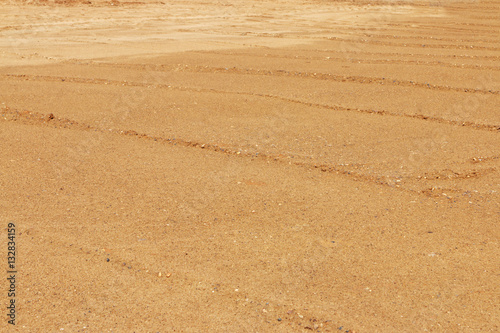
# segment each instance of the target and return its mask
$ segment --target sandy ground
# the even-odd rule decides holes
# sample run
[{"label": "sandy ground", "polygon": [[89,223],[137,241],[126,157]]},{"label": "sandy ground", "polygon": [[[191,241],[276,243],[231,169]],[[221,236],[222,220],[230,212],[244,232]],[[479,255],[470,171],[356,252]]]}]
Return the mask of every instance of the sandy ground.
[{"label": "sandy ground", "polygon": [[2,257],[7,258],[7,226],[10,221],[16,225],[16,326],[7,324],[8,282],[3,276],[1,331],[50,332],[500,332],[500,196],[500,0],[489,1],[276,1],[230,0],[212,1],[110,2],[92,1],[0,2],[0,214],[2,226]]}]

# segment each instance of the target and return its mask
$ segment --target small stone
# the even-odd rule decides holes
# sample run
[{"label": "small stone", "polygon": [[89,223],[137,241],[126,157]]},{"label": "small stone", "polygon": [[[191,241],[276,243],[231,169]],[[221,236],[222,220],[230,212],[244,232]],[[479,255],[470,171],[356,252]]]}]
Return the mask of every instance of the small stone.
[{"label": "small stone", "polygon": [[108,258],[105,260],[108,262],[111,260]]},{"label": "small stone", "polygon": [[282,321],[282,319],[280,318],[276,319],[279,321]]}]

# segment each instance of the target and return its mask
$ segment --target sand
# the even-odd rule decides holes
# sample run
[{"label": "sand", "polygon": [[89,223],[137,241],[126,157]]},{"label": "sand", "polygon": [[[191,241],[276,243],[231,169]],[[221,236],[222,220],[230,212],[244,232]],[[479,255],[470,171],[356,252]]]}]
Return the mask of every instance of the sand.
[{"label": "sand", "polygon": [[[3,267],[7,271],[8,223],[15,224],[16,267],[15,297],[8,296],[8,272],[3,276],[1,331],[55,332],[500,332],[500,229],[500,1],[334,1],[318,0],[242,1],[47,1],[2,1],[0,15],[0,197]],[[16,307],[15,326],[8,323],[7,307],[14,297]]]}]

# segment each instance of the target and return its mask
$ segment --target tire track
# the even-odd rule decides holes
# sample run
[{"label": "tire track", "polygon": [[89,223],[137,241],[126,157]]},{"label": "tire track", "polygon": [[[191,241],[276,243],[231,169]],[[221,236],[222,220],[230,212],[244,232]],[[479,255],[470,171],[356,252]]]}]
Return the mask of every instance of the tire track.
[{"label": "tire track", "polygon": [[[362,36],[370,38],[380,38],[400,40],[401,39],[413,39],[417,40],[438,41],[449,42],[454,43],[452,42],[469,43],[486,43],[497,44],[500,42],[497,40],[472,39],[453,39],[449,38],[439,37],[429,36],[431,37],[423,36],[418,36],[410,35],[404,36],[400,35],[380,34],[366,34],[366,33]],[[407,32],[407,30],[402,30]]]},{"label": "tire track", "polygon": [[[440,41],[454,43],[458,42],[461,43],[481,43],[498,44],[499,40],[495,39],[495,40],[475,37],[475,39],[457,39],[441,37],[432,36],[414,35],[410,34],[406,35],[396,35],[396,33],[412,33],[405,27],[400,27],[400,25],[392,25],[391,23],[387,24],[392,27],[399,27],[388,29],[380,26],[381,34],[373,34],[373,28],[369,27],[359,27],[355,26],[349,27],[347,31],[342,31],[343,34],[347,34],[350,36],[361,36],[369,38],[391,39],[398,40],[402,40],[406,39],[411,40],[415,40]],[[424,29],[429,26],[423,26],[419,28]],[[434,30],[433,26],[428,28]],[[330,30],[326,30],[324,32],[326,33]],[[487,34],[488,37],[491,34]]]},{"label": "tire track", "polygon": [[[360,51],[356,52],[352,51],[340,51],[332,49],[331,50],[327,49],[299,49],[295,48],[289,51],[303,52],[312,53],[327,53],[328,55],[335,54],[339,54],[346,55],[344,54],[365,55],[375,56],[392,57],[406,57],[410,56],[417,57],[425,57],[423,58],[432,57],[448,58],[459,59],[480,59],[496,61],[500,61],[500,56],[493,56],[471,55],[445,55],[410,53],[392,53],[372,52]],[[224,55],[224,51],[212,51],[194,50],[189,52],[197,53],[218,54],[219,52]],[[284,55],[272,54],[267,53],[264,56],[273,56],[294,59],[301,56],[288,56]],[[234,54],[237,55],[260,56],[262,57],[263,55],[250,54],[240,53],[235,52]],[[390,60],[394,60],[399,61],[399,59],[387,59]],[[71,63],[77,63],[75,60]],[[322,56],[321,59],[325,59]],[[377,58],[372,60],[378,60]]]},{"label": "tire track", "polygon": [[319,169],[324,172],[336,173],[346,175],[357,180],[369,181],[390,186],[388,182],[379,181],[372,177],[360,174],[356,174],[353,170],[347,170],[343,169],[344,165],[334,166],[293,161],[289,161],[294,155],[256,153],[249,153],[241,150],[243,148],[227,147],[216,144],[205,143],[176,138],[169,138],[158,136],[154,136],[143,133],[139,133],[134,130],[106,129],[78,122],[70,119],[57,117],[52,114],[44,114],[32,111],[23,111],[13,110],[8,107],[0,108],[0,120],[14,122],[32,126],[61,128],[91,132],[98,132],[130,137],[141,140],[152,141],[162,144],[175,145],[197,148],[222,153],[226,155],[232,155],[242,157],[249,157],[253,159],[257,159],[278,161],[296,165]]},{"label": "tire track", "polygon": [[[380,52],[352,51],[340,51],[333,49],[301,49],[295,48],[291,51],[305,52],[309,52],[326,53],[330,54],[335,53],[345,54],[366,55],[374,56],[393,57],[406,57],[410,56],[419,57],[437,57],[442,58],[465,59],[482,59],[487,60],[500,61],[500,56],[482,55],[444,55],[417,53],[384,53]],[[199,50],[191,52],[219,52],[217,51],[202,51]]]},{"label": "tire track", "polygon": [[400,80],[385,78],[357,76],[339,75],[335,74],[312,72],[304,72],[281,70],[266,70],[242,68],[233,67],[231,68],[220,67],[198,66],[189,65],[173,67],[161,65],[157,65],[151,70],[162,71],[175,71],[213,74],[214,73],[225,73],[243,75],[257,75],[281,77],[296,77],[320,80],[324,80],[338,82],[348,82],[360,84],[376,84],[396,86],[400,87],[402,86],[406,87],[421,88],[440,91],[451,91],[467,93],[472,93],[492,95],[500,95],[500,91],[481,89],[465,88],[444,86],[427,83],[421,83],[412,81]]},{"label": "tire track", "polygon": [[[489,46],[467,45],[445,44],[426,44],[410,42],[395,42],[367,39],[360,36],[359,38],[349,38],[333,36],[329,37],[321,36],[311,36],[295,35],[291,33],[267,33],[246,31],[244,36],[248,36],[264,38],[282,38],[310,40],[318,41],[320,40],[337,41],[347,43],[357,43],[379,45],[386,47],[390,46],[397,47],[439,49],[477,50],[500,51],[500,47]],[[240,37],[242,33],[234,34],[225,33],[228,36]],[[464,27],[463,31],[470,34],[472,29]],[[485,31],[480,31],[489,35],[495,34],[495,32]],[[427,27],[432,30],[441,29],[442,27],[431,27]],[[343,33],[345,34],[353,35],[350,30]],[[213,32],[217,35],[221,32]],[[338,30],[342,33],[342,28]],[[411,28],[409,25],[407,28]]]},{"label": "tire track", "polygon": [[[57,117],[52,114],[44,114],[32,111],[23,111],[13,110],[8,107],[3,107],[0,111],[1,121],[15,122],[31,126],[46,127],[93,132],[122,136],[145,141],[152,141],[156,143],[177,146],[196,148],[242,158],[246,158],[301,167],[311,170],[316,169],[321,172],[340,175],[352,180],[388,187],[401,191],[427,196],[440,197],[434,193],[435,187],[430,190],[426,188],[421,190],[403,187],[400,177],[391,178],[386,176],[374,176],[365,174],[349,168],[350,164],[340,164],[336,165],[301,161],[294,158],[300,155],[274,153],[252,153],[244,151],[242,147],[228,147],[211,143],[206,143],[176,138],[156,136],[137,132],[133,130],[109,129],[102,128],[78,122],[70,119]],[[497,171],[496,167],[482,170],[471,170],[464,172],[449,172],[445,170],[441,172],[433,172],[410,176],[407,180],[416,180],[457,179],[467,179],[476,178]],[[496,160],[498,156],[483,159]],[[467,162],[474,163],[475,159],[471,159]],[[452,199],[450,196],[443,199]]]},{"label": "tire track", "polygon": [[466,88],[444,86],[405,80],[399,80],[387,78],[356,76],[342,75],[326,73],[312,72],[303,72],[283,70],[263,70],[257,69],[230,67],[232,68],[191,65],[160,65],[138,64],[117,64],[90,62],[85,65],[92,66],[127,69],[157,71],[160,72],[189,72],[193,73],[218,74],[259,75],[266,76],[304,78],[340,82],[347,82],[361,84],[375,84],[405,87],[420,88],[439,91],[452,91],[473,94],[500,95],[500,91],[488,89]]},{"label": "tire track", "polygon": [[[488,28],[500,28],[500,26],[496,25],[488,24],[477,23],[473,21],[468,22],[455,22],[453,26],[446,26],[446,32],[456,32],[456,31],[473,33],[477,36],[480,33],[491,35],[495,35],[496,31],[495,30],[477,29],[473,30],[471,27]],[[423,25],[419,25],[419,29],[427,29],[435,31],[437,29],[443,30],[443,26],[428,24]],[[407,28],[412,26],[408,23],[404,24],[392,23],[385,24],[389,27],[403,27]]]},{"label": "tire track", "polygon": [[477,70],[487,70],[500,71],[500,66],[494,66],[471,64],[458,64],[446,63],[439,61],[432,61],[411,60],[389,59],[386,60],[382,59],[371,59],[373,60],[358,58],[334,57],[329,56],[325,57],[292,56],[271,54],[259,55],[231,52],[229,53],[214,51],[191,51],[191,53],[222,55],[233,56],[246,56],[254,58],[266,58],[289,59],[295,60],[296,59],[304,60],[323,61],[327,60],[330,61],[346,62],[351,63],[378,64],[393,64],[416,65],[457,68],[463,68]]},{"label": "tire track", "polygon": [[286,102],[335,111],[354,112],[384,116],[388,116],[408,118],[444,124],[461,127],[468,127],[478,130],[493,131],[497,132],[500,131],[500,125],[483,124],[479,124],[468,121],[458,121],[418,114],[402,114],[381,110],[352,108],[343,106],[314,103],[285,97],[277,95],[254,93],[247,92],[229,91],[202,88],[180,87],[164,84],[154,84],[102,79],[92,79],[68,77],[44,76],[17,74],[5,74],[4,77],[29,81],[56,82],[104,85],[143,87],[159,89],[165,89],[203,93],[214,93],[240,95],[267,98],[279,100]]},{"label": "tire track", "polygon": [[[400,47],[421,48],[444,49],[457,49],[461,50],[466,49],[475,50],[479,50],[500,51],[500,48],[496,47],[481,46],[467,45],[460,45],[438,44],[429,44],[405,43],[386,42],[382,41],[375,40],[359,39],[350,39],[338,37],[324,37],[324,39],[338,41],[342,42],[355,43],[370,44],[388,46]],[[317,37],[313,39],[318,39]]]},{"label": "tire track", "polygon": [[[366,44],[381,45],[385,47],[391,46],[396,47],[436,49],[480,50],[495,51],[500,51],[500,47],[487,46],[467,45],[445,44],[433,44],[411,43],[383,41],[361,38],[348,38],[332,36],[333,37],[315,36],[306,36],[280,33],[245,32],[245,36],[249,36],[263,38],[285,38],[297,40],[310,40],[317,41],[321,40],[336,41],[345,43],[360,44]],[[241,37],[241,33],[235,34],[226,33],[227,36],[237,37]],[[464,32],[471,33],[472,30],[463,28]],[[212,35],[220,35],[221,32],[213,32]],[[486,32],[489,34],[487,35],[494,34],[494,32]],[[435,30],[436,28],[429,27],[429,29]]]}]

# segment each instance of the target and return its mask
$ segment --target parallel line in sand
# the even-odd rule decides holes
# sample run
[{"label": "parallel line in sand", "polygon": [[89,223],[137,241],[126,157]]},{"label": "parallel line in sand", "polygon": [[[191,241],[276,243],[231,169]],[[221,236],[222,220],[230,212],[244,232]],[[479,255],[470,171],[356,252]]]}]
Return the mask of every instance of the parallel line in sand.
[{"label": "parallel line in sand", "polygon": [[[395,57],[406,57],[410,56],[418,58],[431,58],[436,57],[458,59],[482,59],[487,60],[500,61],[500,57],[494,56],[455,55],[414,54],[388,53],[359,52],[311,49],[306,52],[323,53],[328,53],[328,56],[306,56],[300,55],[296,56],[273,54],[253,54],[237,52],[206,51],[198,50],[189,51],[190,53],[224,55],[259,58],[269,58],[299,60],[328,61],[334,61],[350,63],[375,64],[400,64],[420,66],[429,66],[476,70],[481,71],[500,71],[500,66],[495,66],[476,64],[459,64],[437,61],[415,60],[389,59],[373,59],[353,58],[353,56],[365,55]],[[22,53],[6,51],[5,54],[11,54],[21,58],[40,58],[67,64],[82,65],[82,60],[70,59],[72,60],[63,60],[38,54],[33,54],[27,55]],[[332,53],[339,53],[345,55],[342,57],[333,57]],[[88,62],[94,64],[102,64],[102,62]],[[304,50],[296,50],[304,52]]]},{"label": "parallel line in sand", "polygon": [[[422,48],[437,49],[456,49],[479,50],[500,51],[500,48],[496,47],[463,45],[443,44],[425,44],[425,47],[420,44],[407,42],[409,43],[400,42],[402,43],[384,41],[376,40],[364,39],[361,37],[358,39],[353,39],[338,37],[323,37],[313,36],[309,37],[305,36],[300,36],[288,35],[280,33],[259,33],[247,32],[246,35],[249,36],[267,38],[280,38],[312,40],[324,40],[344,42],[349,43],[370,44],[386,46],[397,47],[417,48],[422,49]],[[226,34],[229,36],[240,36],[240,34]]]},{"label": "parallel line in sand", "polygon": [[[496,36],[494,31],[482,29],[484,27],[490,28],[494,26],[486,24],[477,25],[473,23],[469,24],[463,22],[456,25],[443,27],[429,24],[423,24],[420,22],[410,22],[398,23],[385,22],[383,26],[379,25],[374,28],[378,31],[385,32],[397,31],[400,32],[408,33],[409,29],[412,32],[417,31],[424,34],[431,32],[432,33],[436,33],[436,29],[439,29],[440,34],[447,34],[459,32],[470,37],[470,33],[473,32],[476,38],[481,38],[493,36]],[[372,19],[372,25],[368,25],[354,28],[357,31],[364,31],[362,30],[373,32],[373,24],[377,21]],[[468,28],[464,28],[463,25],[468,27],[473,26],[479,27],[474,30]],[[351,31],[348,25],[341,27],[349,31]]]},{"label": "parallel line in sand", "polygon": [[41,76],[36,76],[20,74],[8,74],[3,76],[11,79],[34,80],[45,82],[59,82],[84,84],[107,85],[150,88],[175,90],[180,91],[186,91],[202,93],[212,93],[229,94],[250,96],[275,99],[291,103],[299,104],[311,107],[315,107],[329,110],[350,112],[354,112],[384,116],[388,116],[405,118],[409,118],[461,127],[469,127],[477,130],[496,131],[500,131],[500,125],[482,124],[478,124],[468,121],[458,121],[418,114],[400,114],[381,110],[352,108],[340,106],[315,103],[288,98],[276,95],[252,93],[232,91],[225,91],[213,89],[200,88],[178,87],[165,84],[143,83],[124,81],[118,81],[102,79],[89,79],[69,77]]},{"label": "parallel line in sand", "polygon": [[[359,43],[380,45],[387,46],[410,47],[423,48],[422,44],[410,43],[400,43],[388,42],[372,40],[364,40],[348,39],[337,37],[325,37],[325,39],[346,42]],[[424,48],[444,49],[462,49],[479,50],[483,50],[500,51],[500,48],[496,47],[478,46],[458,45],[440,44],[442,45],[436,44],[426,44]]]},{"label": "parallel line in sand", "polygon": [[[341,22],[332,22],[335,28],[318,27],[317,30],[312,31],[307,35],[297,35],[292,32],[278,32],[272,33],[246,31],[243,33],[252,35],[259,34],[263,37],[292,38],[319,39],[329,38],[325,34],[331,34],[332,30],[336,31],[340,35],[348,39],[352,37],[359,39],[363,36],[369,38],[394,39],[424,40],[448,42],[452,44],[444,44],[451,46],[462,46],[455,43],[467,43],[463,46],[467,46],[468,43],[479,43],[496,44],[499,40],[489,39],[496,34],[483,29],[475,31],[474,39],[457,38],[456,40],[452,38],[429,36],[422,36],[421,33],[436,33],[436,26],[428,25],[418,25],[418,30],[412,29],[409,31],[410,24],[403,24],[405,25],[386,23],[384,26],[380,25],[373,26],[377,19],[373,19],[370,23],[364,26],[354,26]],[[465,36],[470,36],[471,28],[451,27],[447,27],[445,31],[441,25],[440,30],[440,34],[447,33],[454,33],[458,30],[463,31]],[[193,29],[188,31],[194,32],[197,30]],[[496,47],[493,45],[489,46],[485,45],[487,47]],[[214,33],[207,31],[203,31],[207,33]],[[395,34],[406,34],[408,35],[397,35]],[[483,25],[489,27],[492,25]]]},{"label": "parallel line in sand", "polygon": [[494,66],[471,64],[454,64],[437,61],[431,62],[431,61],[388,59],[387,60],[381,59],[374,59],[368,60],[359,58],[343,57],[323,57],[293,56],[270,54],[261,55],[230,52],[206,51],[202,51],[194,50],[189,53],[212,54],[217,55],[240,56],[246,56],[254,58],[267,58],[308,60],[321,61],[335,61],[351,63],[376,64],[405,64],[421,66],[429,66],[442,67],[459,68],[477,70],[489,70],[500,71],[500,66]]},{"label": "parallel line in sand", "polygon": [[[317,169],[320,171],[344,176],[354,181],[359,181],[379,185],[406,192],[427,196],[433,196],[433,189],[415,190],[392,184],[388,177],[382,176],[377,177],[355,172],[354,170],[344,168],[348,165],[333,165],[310,163],[290,160],[295,156],[286,156],[282,154],[250,153],[242,151],[237,147],[233,147],[229,148],[220,146],[216,144],[208,144],[176,138],[166,138],[159,136],[154,136],[143,133],[139,133],[133,130],[107,129],[96,127],[65,118],[60,118],[56,117],[52,114],[44,114],[32,111],[24,111],[12,110],[8,107],[5,107],[0,110],[4,118],[0,120],[9,122],[14,121],[22,124],[42,127],[63,128],[83,131],[105,133],[116,135],[131,137],[138,139],[152,141],[162,144],[177,145],[185,147],[192,147],[225,154],[226,155],[277,162],[309,169]],[[496,168],[490,168],[481,171],[475,170],[461,174],[457,174],[452,178],[476,178],[491,172],[496,172]],[[500,156],[491,156],[493,157],[480,158],[486,160],[497,160]],[[427,179],[428,174],[421,176],[411,177],[417,179]],[[477,159],[472,159],[467,162],[476,163]],[[12,116],[6,119],[5,115]]]},{"label": "parallel line in sand", "polygon": [[[496,31],[488,29],[495,28],[500,28],[500,26],[496,26],[491,24],[480,24],[472,22],[457,22],[453,23],[453,26],[448,26],[444,29],[442,25],[420,24],[418,22],[414,22],[419,25],[418,28],[421,29],[427,29],[434,30],[438,29],[446,33],[452,33],[457,31],[474,33],[475,35],[479,35],[479,33],[486,35],[495,35]],[[388,26],[381,29],[388,29],[387,27],[409,28],[413,27],[411,23],[400,24],[390,23],[385,24]],[[473,26],[477,29],[472,29]],[[487,29],[480,29],[482,28],[489,28]]]},{"label": "parallel line in sand", "polygon": [[[362,27],[343,26],[336,30],[340,35],[345,36],[339,38],[351,38],[353,37],[357,39],[367,38],[375,40],[379,39],[398,40],[408,40],[408,42],[418,43],[418,41],[443,42],[448,42],[452,43],[444,45],[456,45],[456,43],[464,43],[464,45],[457,45],[462,46],[477,45],[477,43],[494,44],[492,45],[483,45],[487,47],[495,47],[495,44],[499,44],[499,40],[494,40],[487,38],[494,34],[487,33],[482,36],[475,34],[476,39],[466,39],[460,38],[454,39],[450,38],[418,35],[424,33],[430,33],[422,30],[435,30],[435,27],[419,26],[418,30],[415,35],[410,34],[406,35],[396,35],[403,33],[408,33],[408,27],[397,26],[392,26]],[[331,34],[331,29],[322,29],[314,33],[319,34]],[[288,35],[283,34],[278,36],[284,36],[292,38],[292,34]],[[325,38],[325,36],[318,36],[317,38]],[[379,33],[373,33],[375,29]],[[316,38],[312,36],[304,38]],[[470,33],[470,29],[466,31]]]},{"label": "parallel line in sand", "polygon": [[[469,43],[484,43],[499,44],[500,40],[491,40],[477,39],[479,38],[473,39],[456,39],[440,37],[431,36],[411,35],[401,35],[379,34],[375,34],[363,33],[362,36],[366,38],[375,38],[398,39],[415,39],[419,40],[438,41],[452,42]],[[356,31],[356,28],[352,29]],[[365,30],[370,30],[369,28]]]},{"label": "parallel line in sand", "polygon": [[[426,44],[411,42],[403,43],[405,42],[394,42],[378,40],[373,40],[377,37],[368,37],[348,38],[332,36],[328,37],[324,36],[301,36],[285,33],[273,33],[251,32],[245,32],[245,36],[249,36],[263,38],[272,38],[298,40],[305,40],[322,41],[320,40],[335,41],[351,44],[369,44],[380,45],[386,47],[416,48],[423,49],[442,49],[475,50],[479,50],[500,51],[500,48],[491,46],[466,45],[446,44]],[[225,36],[241,37],[241,33],[235,34],[226,33]],[[204,31],[204,34],[209,35],[220,35],[220,33]],[[463,29],[470,34],[470,29]]]},{"label": "parallel line in sand", "polygon": [[[296,51],[303,52],[311,52],[324,53],[333,54],[331,53],[362,55],[380,56],[389,57],[406,57],[410,56],[415,57],[425,57],[423,58],[432,57],[460,59],[480,59],[487,60],[500,61],[500,56],[468,55],[458,55],[454,54],[450,55],[433,54],[427,53],[428,54],[420,53],[398,53],[378,52],[356,51],[340,51],[337,49],[308,49],[292,48],[283,50],[290,52]],[[216,53],[221,51],[210,51],[194,50],[189,52],[204,53]],[[270,51],[274,51],[273,49],[264,46],[260,46],[261,49]],[[255,54],[251,54],[252,56]]]},{"label": "parallel line in sand", "polygon": [[[72,62],[73,64],[90,66],[118,68],[147,70],[169,72],[173,71],[182,72],[207,73],[224,73],[246,75],[280,76],[306,78],[339,82],[348,82],[362,84],[375,84],[388,85],[400,87],[402,86],[416,88],[421,88],[442,91],[452,91],[469,93],[500,95],[500,91],[483,89],[454,87],[438,85],[433,84],[387,78],[356,76],[351,76],[314,72],[305,72],[289,71],[278,69],[264,70],[230,67],[230,68],[189,65],[179,66],[154,65],[144,64],[116,64],[97,62],[89,62],[85,63],[77,62]],[[3,74],[3,76],[11,77],[24,75],[22,74]]]},{"label": "parallel line in sand", "polygon": [[[163,72],[184,72],[217,74],[259,75],[266,76],[303,78],[339,82],[347,82],[361,84],[376,84],[403,87],[420,88],[441,91],[452,91],[473,94],[500,95],[500,91],[483,89],[454,87],[437,85],[433,84],[387,78],[356,76],[350,76],[333,74],[316,72],[306,72],[290,71],[278,69],[255,69],[231,67],[227,68],[223,67],[215,67],[192,65],[176,66],[139,64],[117,64],[92,62],[78,65],[84,65],[100,67],[106,67],[127,69],[144,70]],[[4,74],[8,76],[13,74]]]}]

